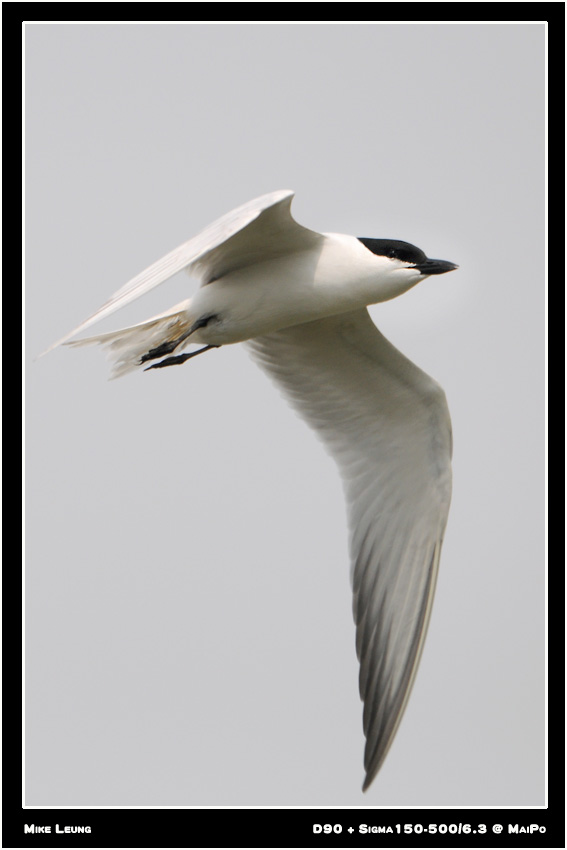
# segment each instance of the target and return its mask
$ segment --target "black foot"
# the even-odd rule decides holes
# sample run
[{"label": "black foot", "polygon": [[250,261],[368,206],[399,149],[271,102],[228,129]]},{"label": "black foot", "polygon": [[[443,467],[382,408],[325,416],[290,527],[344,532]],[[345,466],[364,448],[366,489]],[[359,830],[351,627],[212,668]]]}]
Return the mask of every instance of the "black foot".
[{"label": "black foot", "polygon": [[[195,351],[188,353],[167,358],[160,362],[146,368],[144,371],[175,365],[179,365],[194,357],[211,349],[221,347],[214,345],[209,345]],[[146,354],[145,359],[150,359]]]},{"label": "black foot", "polygon": [[151,349],[140,358],[140,363],[159,358],[174,351],[179,344],[178,340],[163,343],[155,348]]},{"label": "black foot", "polygon": [[[197,330],[207,326],[211,319],[216,318],[216,314],[212,314],[203,317],[194,322],[187,332],[175,340],[163,343],[155,348],[151,349],[139,359],[141,364],[150,360],[157,359],[172,352],[186,339]],[[184,362],[184,360],[177,361],[174,357],[171,363],[169,359],[162,365],[170,365],[177,362]],[[211,347],[220,347],[218,346],[208,346]]]}]

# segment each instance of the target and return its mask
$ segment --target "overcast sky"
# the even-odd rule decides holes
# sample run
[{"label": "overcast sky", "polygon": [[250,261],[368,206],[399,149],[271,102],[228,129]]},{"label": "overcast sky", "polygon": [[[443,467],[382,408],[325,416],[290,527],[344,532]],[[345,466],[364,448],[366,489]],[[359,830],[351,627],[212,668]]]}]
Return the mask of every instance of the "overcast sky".
[{"label": "overcast sky", "polygon": [[[27,666],[26,803],[33,805],[535,806],[544,804],[544,371],[544,25],[188,25],[30,25],[26,26]],[[340,482],[332,459],[239,345],[221,348],[180,367],[107,381],[109,368],[100,349],[61,349],[36,362],[32,358],[92,312],[130,277],[230,209],[267,191],[294,188],[297,221],[316,230],[401,239],[461,266],[457,273],[431,278],[393,302],[370,308],[374,320],[388,339],[445,387],[454,429],[454,491],[429,634],[409,705],[385,764],[367,794],[361,794],[363,740],[348,570],[346,519]],[[191,295],[198,283],[182,274],[99,327],[112,329],[145,318]]]}]

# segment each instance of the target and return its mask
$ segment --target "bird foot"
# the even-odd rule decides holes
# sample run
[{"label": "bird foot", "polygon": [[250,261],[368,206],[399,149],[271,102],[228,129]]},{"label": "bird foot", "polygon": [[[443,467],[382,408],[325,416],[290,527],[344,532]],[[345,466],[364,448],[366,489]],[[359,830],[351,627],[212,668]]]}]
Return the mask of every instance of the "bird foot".
[{"label": "bird foot", "polygon": [[151,349],[140,358],[140,363],[159,358],[174,351],[179,344],[181,340],[172,340],[174,341],[165,342],[155,348]]},{"label": "bird foot", "polygon": [[[146,368],[144,371],[148,371],[152,369],[181,364],[192,358],[213,348],[218,348],[221,346],[213,345],[208,345],[195,351],[167,358]],[[150,359],[146,354],[144,359]],[[142,358],[143,363],[144,358]]]}]

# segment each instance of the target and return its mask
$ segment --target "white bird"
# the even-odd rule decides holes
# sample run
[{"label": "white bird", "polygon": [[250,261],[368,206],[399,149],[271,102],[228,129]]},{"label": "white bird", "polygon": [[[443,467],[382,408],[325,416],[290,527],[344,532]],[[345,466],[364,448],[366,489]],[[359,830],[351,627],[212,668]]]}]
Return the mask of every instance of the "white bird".
[{"label": "white bird", "polygon": [[[294,192],[285,190],[264,195],[232,211],[146,269],[117,291],[99,310],[51,348],[106,317],[184,269],[200,278],[202,285],[194,297],[145,322],[121,330],[68,343],[74,345],[100,343],[108,347],[116,376],[140,366],[153,369],[177,364],[212,348],[245,341],[255,360],[275,380],[292,405],[313,428],[339,466],[347,501],[357,654],[360,662],[360,691],[364,712],[366,790],[380,769],[400,723],[417,670],[430,615],[451,494],[451,423],[443,389],[389,343],[373,324],[366,307],[398,296],[429,276],[457,269],[452,262],[428,259],[421,250],[406,242],[310,231],[296,223],[289,212]],[[175,355],[190,343],[202,343],[203,349]]]}]

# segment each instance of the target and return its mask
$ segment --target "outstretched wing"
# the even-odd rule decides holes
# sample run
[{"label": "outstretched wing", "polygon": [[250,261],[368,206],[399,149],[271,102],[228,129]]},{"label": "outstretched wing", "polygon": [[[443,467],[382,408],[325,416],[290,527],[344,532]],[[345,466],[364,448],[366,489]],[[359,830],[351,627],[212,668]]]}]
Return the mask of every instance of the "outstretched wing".
[{"label": "outstretched wing", "polygon": [[400,353],[378,332],[366,309],[286,329],[247,343],[255,358],[283,390],[289,401],[316,431],[339,466],[348,508],[352,581],[357,652],[360,663],[360,692],[364,707],[366,789],[379,770],[395,734],[408,699],[420,657],[431,610],[441,546],[449,508],[451,487],[451,427],[445,396],[440,386]]},{"label": "outstretched wing", "polygon": [[149,291],[185,268],[199,277],[204,285],[236,269],[291,252],[313,246],[324,237],[297,224],[291,216],[290,208],[294,193],[289,190],[280,190],[262,196],[246,203],[212,223],[199,234],[172,251],[130,280],[93,314],[73,330],[46,350],[51,350],[98,321],[108,316]]}]

